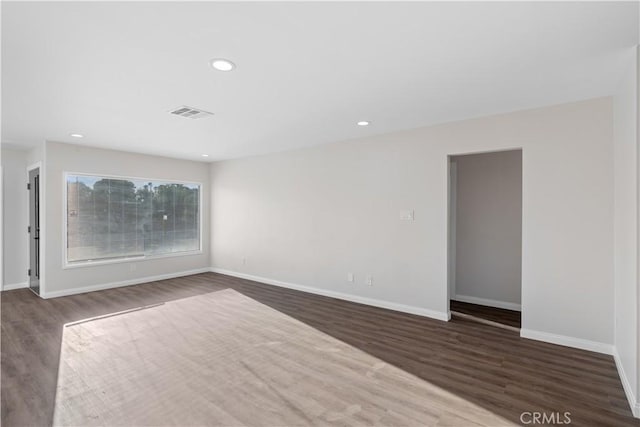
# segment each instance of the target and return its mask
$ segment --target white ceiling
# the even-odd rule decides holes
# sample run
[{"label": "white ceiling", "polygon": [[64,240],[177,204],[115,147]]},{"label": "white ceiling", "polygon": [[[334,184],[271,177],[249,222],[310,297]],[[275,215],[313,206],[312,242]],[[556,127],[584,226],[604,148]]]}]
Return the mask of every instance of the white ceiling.
[{"label": "white ceiling", "polygon": [[[638,39],[638,3],[549,3],[118,3],[112,2],[24,3],[2,2],[2,143],[28,147],[45,139],[201,160],[204,152],[213,160],[274,152],[460,119],[613,94],[626,56]],[[213,117],[195,120],[168,115],[167,111],[184,104],[216,113]],[[213,57],[229,58],[237,64],[235,72],[223,73],[212,70],[207,63]],[[369,128],[354,125],[358,120],[371,120]],[[84,133],[82,141],[69,137],[69,133]]]}]

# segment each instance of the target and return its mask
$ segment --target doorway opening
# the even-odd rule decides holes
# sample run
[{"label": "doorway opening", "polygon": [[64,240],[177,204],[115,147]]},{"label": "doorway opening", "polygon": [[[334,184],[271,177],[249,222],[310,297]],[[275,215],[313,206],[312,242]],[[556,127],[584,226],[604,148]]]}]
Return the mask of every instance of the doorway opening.
[{"label": "doorway opening", "polygon": [[464,319],[509,329],[520,330],[521,324],[522,213],[522,150],[514,150],[477,153],[449,156],[449,281],[449,307],[453,320]]},{"label": "doorway opening", "polygon": [[27,231],[29,238],[29,262],[28,277],[29,287],[36,295],[40,295],[40,277],[41,267],[40,263],[41,259],[40,244],[40,234],[41,230],[40,223],[40,167],[33,167],[28,170],[28,182],[27,187],[29,203],[29,223]]}]

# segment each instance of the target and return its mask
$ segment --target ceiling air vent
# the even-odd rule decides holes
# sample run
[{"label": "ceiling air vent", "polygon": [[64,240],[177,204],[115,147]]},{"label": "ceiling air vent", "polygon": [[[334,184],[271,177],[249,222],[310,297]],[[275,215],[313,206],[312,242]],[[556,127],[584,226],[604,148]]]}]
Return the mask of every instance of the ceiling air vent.
[{"label": "ceiling air vent", "polygon": [[213,113],[186,106],[182,106],[170,111],[170,114],[188,118],[195,119],[207,117],[213,115]]}]

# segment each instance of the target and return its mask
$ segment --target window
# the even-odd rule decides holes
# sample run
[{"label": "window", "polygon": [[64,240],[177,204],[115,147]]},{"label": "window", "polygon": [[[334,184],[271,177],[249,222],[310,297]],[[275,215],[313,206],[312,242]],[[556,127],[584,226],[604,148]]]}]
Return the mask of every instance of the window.
[{"label": "window", "polygon": [[68,265],[130,258],[193,252],[201,250],[200,233],[200,185],[196,184],[140,179],[103,177],[77,174],[66,174],[66,259]]}]

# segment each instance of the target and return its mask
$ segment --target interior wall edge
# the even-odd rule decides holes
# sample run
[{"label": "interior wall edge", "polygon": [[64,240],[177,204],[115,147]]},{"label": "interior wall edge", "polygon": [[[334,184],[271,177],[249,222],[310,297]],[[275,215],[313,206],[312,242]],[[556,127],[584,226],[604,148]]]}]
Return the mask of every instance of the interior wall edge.
[{"label": "interior wall edge", "polygon": [[0,158],[2,165],[2,227],[2,242],[5,249],[2,254],[2,281],[4,288],[10,285],[20,284],[27,281],[28,261],[28,242],[25,231],[28,225],[27,214],[28,195],[26,189],[26,173],[25,168],[28,161],[27,152],[3,147],[0,151]]},{"label": "interior wall edge", "polygon": [[42,156],[34,163],[40,164],[39,174],[45,178],[41,180],[40,191],[38,198],[39,212],[39,223],[40,227],[39,240],[39,255],[38,260],[40,272],[39,281],[39,288],[41,297],[46,291],[48,273],[48,268],[46,263],[48,258],[47,244],[49,233],[48,229],[47,210],[48,205],[47,200],[48,191],[47,172],[48,152],[47,148],[48,144],[45,140],[42,145]]},{"label": "interior wall edge", "polygon": [[636,297],[635,314],[636,326],[635,324],[636,342],[635,356],[636,388],[637,395],[632,410],[634,416],[640,418],[640,279],[640,177],[640,44],[635,46],[635,74],[634,78],[635,88],[634,94],[635,110],[635,147],[636,151],[635,162],[635,202],[637,221],[635,231],[635,249],[636,253],[635,272],[635,291]]},{"label": "interior wall edge", "polygon": [[210,271],[216,273],[253,281],[263,284],[272,285],[328,297],[362,304],[387,309],[421,316],[443,321],[450,321],[450,312],[441,312],[433,310],[371,298],[317,288],[285,282],[277,280],[228,270],[214,267],[211,267]]},{"label": "interior wall edge", "polygon": [[633,414],[635,418],[640,418],[640,403],[636,398],[632,389],[630,382],[626,373],[624,369],[624,366],[621,360],[616,347],[614,345],[613,350],[613,355],[616,367],[626,396]]},{"label": "interior wall edge", "polygon": [[524,338],[575,348],[610,355],[614,355],[614,346],[611,344],[588,340],[580,338],[561,335],[529,329],[522,328],[519,335]]}]

